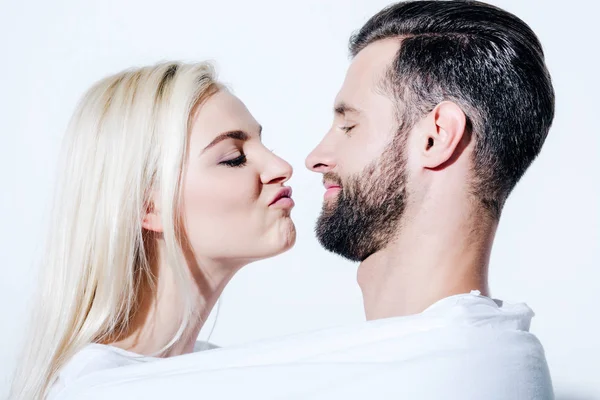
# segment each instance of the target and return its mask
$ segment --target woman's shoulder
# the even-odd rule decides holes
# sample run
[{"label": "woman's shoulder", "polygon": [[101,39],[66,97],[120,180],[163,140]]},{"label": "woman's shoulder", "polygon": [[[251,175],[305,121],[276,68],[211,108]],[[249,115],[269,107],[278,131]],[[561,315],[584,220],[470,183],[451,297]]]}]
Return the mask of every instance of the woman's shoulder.
[{"label": "woman's shoulder", "polygon": [[100,344],[89,344],[77,353],[62,367],[56,380],[52,386],[48,398],[51,399],[64,388],[76,380],[92,373],[108,369],[116,368],[150,361],[156,358],[143,356],[113,346]]},{"label": "woman's shoulder", "polygon": [[220,347],[212,343],[205,341],[196,341],[194,347],[193,352],[197,352],[215,349]]},{"label": "woman's shoulder", "polygon": [[[145,356],[135,353],[113,346],[101,344],[89,344],[77,353],[64,365],[51,389],[47,398],[49,400],[53,399],[62,389],[79,379],[90,374],[101,371],[126,366],[157,360],[160,358]],[[197,341],[194,346],[194,352],[198,352],[217,348],[219,347],[209,342]]]}]

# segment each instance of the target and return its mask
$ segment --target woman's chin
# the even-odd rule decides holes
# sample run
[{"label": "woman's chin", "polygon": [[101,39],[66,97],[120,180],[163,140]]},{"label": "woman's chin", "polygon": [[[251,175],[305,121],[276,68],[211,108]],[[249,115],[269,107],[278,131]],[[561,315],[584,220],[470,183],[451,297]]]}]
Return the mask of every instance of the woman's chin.
[{"label": "woman's chin", "polygon": [[249,263],[266,259],[279,255],[291,249],[294,245],[296,241],[296,230],[293,221],[289,218],[285,219],[287,220],[281,221],[265,236],[257,236],[253,242],[255,246],[249,244],[248,249],[252,248],[252,254],[247,254],[243,257],[238,257],[248,261],[245,263]]},{"label": "woman's chin", "polygon": [[271,240],[265,241],[270,244],[269,248],[264,250],[264,257],[260,258],[270,258],[281,254],[291,249],[295,245],[296,239],[296,231],[295,226],[291,218],[287,218],[283,221],[281,221],[272,233]]},{"label": "woman's chin", "polygon": [[281,253],[285,252],[289,250],[295,245],[296,241],[296,231],[294,223],[293,223],[290,218],[290,227],[283,237],[283,243]]},{"label": "woman's chin", "polygon": [[296,229],[294,224],[292,220],[288,217],[283,221],[279,225],[273,241],[274,244],[273,253],[271,257],[285,252],[291,249],[294,245],[296,241]]}]

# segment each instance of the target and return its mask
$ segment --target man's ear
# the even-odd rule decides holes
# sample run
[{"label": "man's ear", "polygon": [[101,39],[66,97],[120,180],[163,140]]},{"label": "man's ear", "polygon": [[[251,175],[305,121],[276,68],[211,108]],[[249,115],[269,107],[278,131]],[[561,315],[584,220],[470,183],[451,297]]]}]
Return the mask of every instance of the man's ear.
[{"label": "man's ear", "polygon": [[153,195],[151,200],[147,203],[145,214],[142,223],[142,227],[147,230],[159,233],[163,233],[163,228],[161,220],[160,209],[157,205],[158,203],[156,200],[157,196]]},{"label": "man's ear", "polygon": [[433,169],[437,168],[449,161],[455,152],[465,133],[466,125],[466,117],[463,111],[456,103],[449,101],[443,101],[436,106],[429,115],[420,139],[420,145],[422,149],[422,154],[423,164],[426,168]]}]

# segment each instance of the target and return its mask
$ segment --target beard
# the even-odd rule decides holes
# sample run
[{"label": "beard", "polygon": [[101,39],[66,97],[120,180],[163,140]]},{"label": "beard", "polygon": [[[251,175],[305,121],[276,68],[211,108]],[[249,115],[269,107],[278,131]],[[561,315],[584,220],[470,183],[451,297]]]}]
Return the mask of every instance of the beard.
[{"label": "beard", "polygon": [[395,239],[406,205],[407,197],[406,183],[407,179],[406,157],[404,151],[406,135],[399,131],[393,140],[386,148],[378,159],[374,161],[358,174],[350,177],[344,182],[339,175],[332,172],[324,173],[324,180],[334,182],[343,188],[332,202],[324,204],[315,229],[318,240],[325,249],[353,261],[363,261],[368,257],[384,248]]}]

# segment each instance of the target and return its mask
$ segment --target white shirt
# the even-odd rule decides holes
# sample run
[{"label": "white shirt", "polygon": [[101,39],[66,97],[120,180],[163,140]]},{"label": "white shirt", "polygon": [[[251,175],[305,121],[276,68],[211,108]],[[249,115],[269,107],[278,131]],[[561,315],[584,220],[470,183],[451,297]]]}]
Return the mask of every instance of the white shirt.
[{"label": "white shirt", "polygon": [[142,359],[127,361],[128,366],[121,366],[118,355],[106,348],[93,364],[104,366],[101,372],[89,367],[79,368],[76,379],[69,379],[70,362],[65,368],[64,390],[56,394],[56,400],[107,399],[115,400],[141,398],[146,400],[163,399],[348,399],[428,399],[544,400],[553,399],[552,385],[543,349],[536,337],[528,332],[533,312],[524,304],[510,304],[490,299],[473,292],[440,300],[423,312],[412,316],[391,318],[264,341],[249,345],[215,350],[148,362]]},{"label": "white shirt", "polygon": [[[127,366],[131,366],[159,360],[162,358],[145,356],[113,346],[93,343],[87,346],[76,354],[61,370],[57,379],[52,386],[46,400],[53,400],[63,389],[79,379],[95,372]],[[196,352],[218,348],[214,344],[199,341],[195,343],[194,352]]]}]

